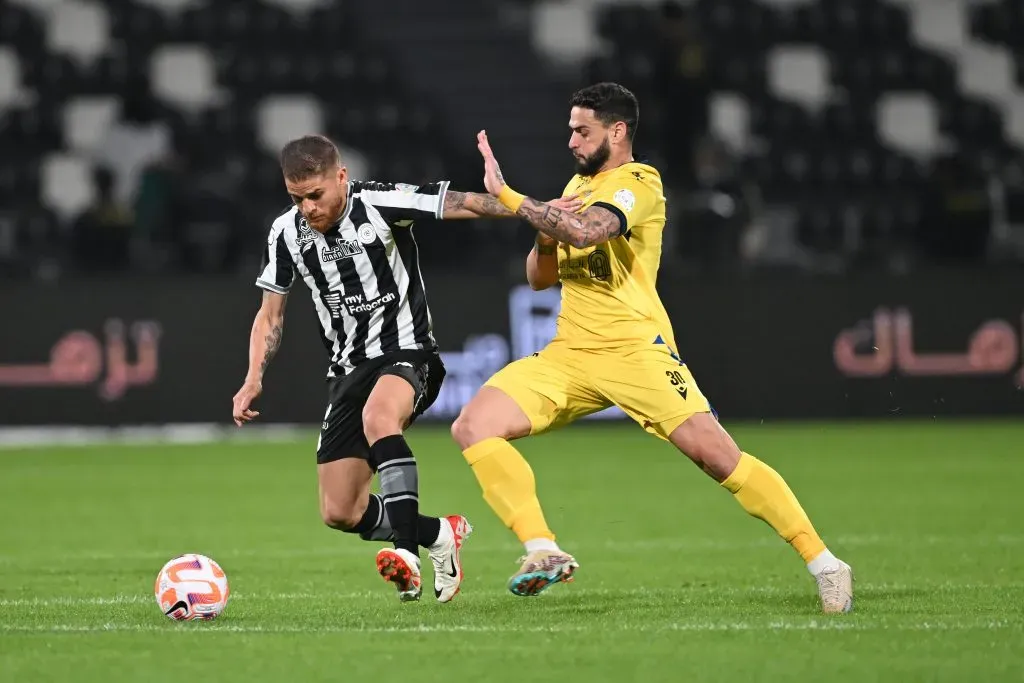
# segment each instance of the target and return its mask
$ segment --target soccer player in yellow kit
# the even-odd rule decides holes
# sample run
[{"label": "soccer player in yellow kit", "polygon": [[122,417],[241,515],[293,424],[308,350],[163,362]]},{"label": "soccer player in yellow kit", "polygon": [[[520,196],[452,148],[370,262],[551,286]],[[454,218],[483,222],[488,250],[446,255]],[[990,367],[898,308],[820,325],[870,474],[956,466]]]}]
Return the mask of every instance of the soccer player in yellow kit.
[{"label": "soccer player in yellow kit", "polygon": [[670,321],[655,288],[666,216],[662,184],[657,169],[633,160],[632,145],[639,114],[635,96],[619,84],[603,83],[581,89],[571,99],[569,147],[578,165],[562,196],[583,202],[575,213],[518,194],[505,183],[484,131],[478,133],[478,147],[484,159],[486,190],[538,230],[536,243],[527,258],[527,277],[534,290],[562,283],[562,303],[555,338],[537,354],[513,362],[492,376],[464,408],[451,430],[479,482],[486,502],[524,544],[527,552],[519,572],[510,579],[509,590],[518,596],[535,596],[554,583],[571,580],[579,563],[559,547],[543,516],[531,467],[509,441],[564,425],[615,404],[650,433],[673,444],[729,492],[749,514],[766,522],[798,552],[817,582],[824,613],[849,612],[853,602],[853,570],[828,550],[788,485],[772,467],[740,450],[718,421],[678,351]]}]

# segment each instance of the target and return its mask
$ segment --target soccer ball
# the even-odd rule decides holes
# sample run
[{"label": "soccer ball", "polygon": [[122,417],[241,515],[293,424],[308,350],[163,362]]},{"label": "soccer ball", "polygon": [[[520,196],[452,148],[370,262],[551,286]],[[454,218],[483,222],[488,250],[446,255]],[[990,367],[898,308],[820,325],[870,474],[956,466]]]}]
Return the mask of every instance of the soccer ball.
[{"label": "soccer ball", "polygon": [[168,618],[179,621],[192,620],[210,620],[220,615],[226,606],[229,596],[229,587],[225,573],[214,560],[199,554],[187,554],[175,558],[167,562],[160,571],[155,582],[155,597],[160,609]]}]

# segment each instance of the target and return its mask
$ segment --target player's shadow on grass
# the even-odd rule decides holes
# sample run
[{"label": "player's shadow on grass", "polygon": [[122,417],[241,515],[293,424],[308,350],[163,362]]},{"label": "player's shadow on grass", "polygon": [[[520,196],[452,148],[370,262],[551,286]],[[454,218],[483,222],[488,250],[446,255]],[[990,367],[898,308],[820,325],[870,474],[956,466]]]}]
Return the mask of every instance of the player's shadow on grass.
[{"label": "player's shadow on grass", "polygon": [[[521,598],[496,592],[488,595],[475,594],[462,605],[453,605],[460,613],[463,609],[479,618],[504,618],[541,610],[547,617],[557,616],[576,617],[586,615],[601,615],[613,618],[617,615],[634,615],[639,612],[702,615],[745,617],[754,615],[803,617],[820,615],[820,604],[817,592],[812,584],[782,589],[773,586],[738,589],[725,586],[697,584],[623,591],[595,589],[575,591],[571,586],[530,598]],[[930,598],[930,592],[916,587],[859,587],[856,592],[856,612],[891,603],[911,607]]]},{"label": "player's shadow on grass", "polygon": [[862,611],[873,606],[879,607],[880,611],[897,612],[917,612],[919,606],[927,607],[926,611],[931,612],[936,595],[934,589],[923,587],[900,586],[896,587],[873,587],[867,586],[859,587],[854,584],[855,602],[855,611]]},{"label": "player's shadow on grass", "polygon": [[[497,617],[506,617],[520,612],[541,609],[547,614],[583,615],[588,614],[606,614],[616,611],[620,600],[602,598],[598,599],[586,595],[574,596],[569,593],[563,593],[524,598],[512,596],[505,596],[482,603],[478,602],[472,605],[474,615],[493,615]],[[634,603],[632,610],[638,608]]]},{"label": "player's shadow on grass", "polygon": [[[915,606],[928,604],[934,597],[934,593],[927,589],[907,586],[893,587],[859,587],[855,586],[855,612],[873,611],[877,608],[892,611],[879,606],[891,605],[900,607],[899,611],[915,611]],[[775,611],[797,615],[820,612],[820,602],[816,591],[795,589],[782,592],[752,594],[745,604],[758,606],[762,612]],[[738,604],[737,599],[716,601],[718,607]]]}]

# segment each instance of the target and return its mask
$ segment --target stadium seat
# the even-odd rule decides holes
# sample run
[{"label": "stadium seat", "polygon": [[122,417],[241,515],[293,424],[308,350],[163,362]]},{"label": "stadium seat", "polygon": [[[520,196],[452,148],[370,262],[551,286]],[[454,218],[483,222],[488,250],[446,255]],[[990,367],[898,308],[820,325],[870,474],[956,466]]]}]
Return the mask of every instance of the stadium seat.
[{"label": "stadium seat", "polygon": [[66,220],[74,217],[90,205],[94,198],[94,188],[89,165],[83,158],[58,153],[44,157],[41,169],[41,195],[45,204]]},{"label": "stadium seat", "polygon": [[86,154],[91,154],[102,142],[106,132],[118,114],[119,104],[112,95],[96,97],[83,97],[70,99],[65,103],[62,120],[67,146],[70,151]]},{"label": "stadium seat", "polygon": [[218,92],[212,59],[207,48],[200,46],[175,45],[160,48],[153,53],[151,64],[151,75],[154,94],[168,104],[187,111],[194,111],[215,103],[218,98]]},{"label": "stadium seat", "polygon": [[892,149],[920,156],[927,156],[938,151],[940,147],[938,124],[939,114],[935,102],[929,95],[922,93],[899,92],[885,94],[879,99],[877,115],[881,142]]},{"label": "stadium seat", "polygon": [[12,49],[0,46],[0,112],[15,105],[22,100],[22,77],[20,61],[16,53]]},{"label": "stadium seat", "polygon": [[99,3],[86,0],[66,0],[54,6],[48,14],[46,41],[48,49],[53,53],[70,55],[80,63],[93,61],[103,54],[109,42],[109,17],[107,9]]},{"label": "stadium seat", "polygon": [[264,99],[257,107],[257,126],[258,140],[264,151],[272,155],[290,140],[313,131],[323,130],[323,115],[319,103],[309,96],[271,96]]}]

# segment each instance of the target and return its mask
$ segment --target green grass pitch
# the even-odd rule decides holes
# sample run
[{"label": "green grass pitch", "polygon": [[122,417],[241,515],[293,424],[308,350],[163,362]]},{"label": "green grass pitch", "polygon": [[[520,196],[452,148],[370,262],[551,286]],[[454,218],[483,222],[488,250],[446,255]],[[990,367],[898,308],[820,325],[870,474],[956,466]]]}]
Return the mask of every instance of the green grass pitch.
[{"label": "green grass pitch", "polygon": [[[516,598],[504,589],[521,549],[484,504],[475,480],[443,428],[419,425],[408,434],[421,466],[421,506],[428,514],[466,513],[476,528],[463,553],[467,577],[462,593],[448,606],[433,601],[429,567],[423,601],[404,605],[374,571],[375,545],[324,528],[318,519],[314,458],[315,430],[304,442],[44,448],[0,451],[0,681],[176,681],[198,677],[219,682],[408,680],[413,681],[825,681],[1020,681],[1024,660],[1024,423],[894,420],[884,423],[732,426],[740,445],[774,466],[786,477],[832,550],[856,568],[856,613],[833,618],[820,615],[813,581],[794,552],[764,524],[747,517],[732,498],[666,445],[627,425],[586,425],[519,442],[535,470],[550,523],[581,564],[576,581],[533,599]],[[222,618],[210,623],[172,623],[161,614],[151,593],[155,574],[166,560],[185,551],[207,554],[222,564],[231,584],[232,598]]]}]

